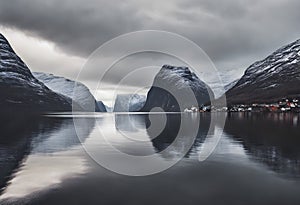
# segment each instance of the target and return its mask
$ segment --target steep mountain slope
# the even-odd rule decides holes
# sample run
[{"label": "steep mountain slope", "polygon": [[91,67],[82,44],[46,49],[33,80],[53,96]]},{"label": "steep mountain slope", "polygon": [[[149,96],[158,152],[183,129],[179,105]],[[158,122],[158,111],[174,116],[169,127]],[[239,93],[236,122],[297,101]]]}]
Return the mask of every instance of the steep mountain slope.
[{"label": "steep mountain slope", "polygon": [[55,92],[68,97],[70,98],[80,106],[85,111],[87,111],[106,112],[106,108],[100,107],[96,100],[89,90],[84,84],[67,79],[63,77],[56,76],[52,74],[37,72],[33,72],[34,77],[36,78],[43,83],[49,88]]},{"label": "steep mountain slope", "polygon": [[300,90],[299,86],[300,82],[300,39],[279,49],[263,60],[256,62],[247,69],[242,77],[237,83],[237,84],[227,91],[226,94],[228,104],[248,103],[273,102],[285,97],[292,98],[300,98]]},{"label": "steep mountain slope", "polygon": [[101,101],[97,101],[98,108],[100,112],[108,112],[108,109],[106,105]]},{"label": "steep mountain slope", "polygon": [[136,112],[140,110],[144,105],[146,100],[146,96],[142,95],[134,94],[123,94],[121,95],[117,95],[114,106],[113,112]]},{"label": "steep mountain slope", "polygon": [[236,79],[238,80],[235,80],[228,84],[224,86],[224,88],[225,92],[229,90],[237,84],[240,79]]},{"label": "steep mountain slope", "polygon": [[72,107],[71,106],[71,99],[62,95],[55,93],[34,77],[24,62],[17,55],[12,48],[5,37],[0,33],[0,109],[7,112],[14,111],[38,112],[57,111],[70,111]]},{"label": "steep mountain slope", "polygon": [[[210,96],[213,97],[213,93],[209,87],[197,77],[195,73],[191,72],[188,67],[177,67],[168,65],[164,65],[156,76],[152,86],[148,93],[146,102],[144,106],[141,111],[149,112],[152,108],[158,107],[162,109],[167,112],[174,112],[183,111],[183,109],[192,107],[193,106],[199,106],[199,107],[205,103],[210,102]],[[196,101],[192,102],[190,97],[192,92]]]}]

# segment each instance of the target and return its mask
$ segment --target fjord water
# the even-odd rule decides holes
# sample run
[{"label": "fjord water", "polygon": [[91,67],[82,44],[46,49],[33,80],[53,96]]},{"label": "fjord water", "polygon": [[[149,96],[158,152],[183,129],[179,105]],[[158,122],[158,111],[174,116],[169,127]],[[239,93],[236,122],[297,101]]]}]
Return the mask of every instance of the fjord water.
[{"label": "fjord water", "polygon": [[[291,113],[228,113],[157,114],[153,115],[124,113],[120,114],[105,113],[95,116],[76,116],[64,115],[31,119],[22,118],[14,119],[3,119],[1,124],[6,126],[2,128],[2,136],[0,140],[0,204],[172,204],[299,204],[300,198],[300,115]],[[154,155],[167,162],[174,160],[184,155],[183,159],[167,170],[153,175],[136,177],[121,175],[107,169],[96,163],[97,159],[90,157],[105,157],[115,163],[123,164],[135,170],[135,165],[117,159],[111,150],[111,146],[123,153],[136,156]],[[198,161],[206,147],[211,148],[218,139],[218,144],[209,157],[203,161]],[[99,137],[99,133],[105,133],[106,141]],[[74,127],[73,116],[80,122]],[[222,121],[225,117],[226,121],[222,134]],[[187,149],[188,153],[180,153]],[[173,147],[165,152],[169,146]],[[176,137],[182,139],[176,141]]]}]

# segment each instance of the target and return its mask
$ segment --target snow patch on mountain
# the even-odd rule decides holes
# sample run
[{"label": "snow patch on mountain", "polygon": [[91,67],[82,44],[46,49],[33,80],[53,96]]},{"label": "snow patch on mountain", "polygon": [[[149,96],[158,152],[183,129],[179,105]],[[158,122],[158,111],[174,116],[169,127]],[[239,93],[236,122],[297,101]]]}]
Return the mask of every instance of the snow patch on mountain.
[{"label": "snow patch on mountain", "polygon": [[140,110],[144,105],[146,101],[146,96],[142,95],[134,94],[119,94],[121,95],[117,95],[115,102],[114,109],[113,107],[113,112],[136,112]]},{"label": "snow patch on mountain", "polygon": [[259,74],[270,71],[271,72],[278,72],[276,68],[280,68],[283,64],[287,63],[288,64],[292,62],[295,63],[299,62],[300,44],[300,39],[279,49],[272,54],[270,55],[266,58],[253,64],[246,70],[245,75],[249,75],[254,74],[258,75]]},{"label": "snow patch on mountain", "polygon": [[33,74],[37,79],[43,83],[49,88],[55,92],[61,94],[70,98],[79,105],[84,111],[99,112],[106,112],[106,111],[105,107],[100,107],[98,103],[93,96],[88,88],[83,84],[79,82],[73,81],[69,79],[51,74],[39,72],[34,72]]},{"label": "snow patch on mountain", "polygon": [[0,33],[0,102],[0,106],[3,111],[10,111],[8,110],[27,112],[31,113],[36,112],[61,111],[71,111],[71,99],[67,97],[54,92],[47,87],[33,76],[26,64],[22,60],[14,51],[5,37]]},{"label": "snow patch on mountain", "polygon": [[197,77],[195,73],[190,71],[189,67],[179,66],[164,65],[155,77],[153,84],[149,91],[147,95],[147,99],[145,105],[141,111],[145,111],[148,112],[154,108],[160,108],[167,112],[177,112],[182,111],[186,108],[189,108],[195,106],[200,106],[204,104],[209,102],[214,99],[214,95],[211,89],[202,81]]},{"label": "snow patch on mountain", "polygon": [[296,98],[300,97],[300,91],[299,87],[300,79],[300,39],[299,39],[277,50],[264,59],[253,64],[247,69],[242,77],[226,94],[228,103],[230,104],[264,102],[272,102],[277,101],[282,98]]},{"label": "snow patch on mountain", "polygon": [[224,86],[224,90],[227,91],[233,87],[238,83],[239,79],[238,79],[236,80],[235,80],[232,82]]}]

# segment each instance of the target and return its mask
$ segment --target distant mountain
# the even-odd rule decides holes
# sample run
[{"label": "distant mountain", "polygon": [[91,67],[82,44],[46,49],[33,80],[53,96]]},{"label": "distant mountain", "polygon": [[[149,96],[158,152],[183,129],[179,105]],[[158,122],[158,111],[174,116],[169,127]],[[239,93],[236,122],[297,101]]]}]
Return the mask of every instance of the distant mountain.
[{"label": "distant mountain", "polygon": [[9,112],[14,111],[38,112],[59,111],[72,111],[71,99],[65,96],[56,93],[51,90],[41,82],[36,79],[32,74],[26,65],[21,59],[14,51],[5,37],[0,33],[0,110]]},{"label": "distant mountain", "polygon": [[113,112],[113,107],[110,107],[106,105],[103,103],[105,107],[107,112]]},{"label": "distant mountain", "polygon": [[114,106],[113,111],[114,112],[136,112],[140,110],[144,105],[146,100],[146,96],[142,95],[134,94],[120,94],[122,95],[117,95]]},{"label": "distant mountain", "polygon": [[[195,73],[191,72],[188,67],[179,67],[168,65],[164,65],[156,76],[152,86],[148,93],[146,102],[144,106],[141,110],[147,112],[156,107],[162,108],[165,112],[175,112],[182,111],[176,98],[182,100],[182,109],[187,108],[194,106],[200,106],[206,103],[210,103],[210,96],[214,97],[213,93],[209,87],[202,81],[197,77]],[[195,96],[196,102],[191,102],[188,92],[192,91]],[[176,95],[177,97],[173,96]]]},{"label": "distant mountain", "polygon": [[106,105],[101,101],[97,101],[98,108],[100,112],[108,112],[108,109]]},{"label": "distant mountain", "polygon": [[49,88],[55,92],[68,97],[70,98],[80,106],[84,111],[88,111],[93,112],[93,111],[100,112],[106,112],[106,111],[105,107],[100,104],[102,103],[98,103],[88,88],[83,84],[79,82],[73,81],[72,80],[50,74],[38,72],[33,72],[34,77],[36,78],[43,83]]},{"label": "distant mountain", "polygon": [[230,89],[226,92],[227,102],[229,104],[250,103],[275,102],[284,98],[300,98],[300,39],[279,49],[266,58],[251,65],[245,72],[239,81]]}]

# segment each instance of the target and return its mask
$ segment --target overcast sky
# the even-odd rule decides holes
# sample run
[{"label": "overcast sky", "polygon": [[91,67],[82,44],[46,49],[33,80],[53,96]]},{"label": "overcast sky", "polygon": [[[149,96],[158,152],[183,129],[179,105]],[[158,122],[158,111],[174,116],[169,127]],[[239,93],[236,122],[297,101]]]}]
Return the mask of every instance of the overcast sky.
[{"label": "overcast sky", "polygon": [[[219,70],[228,75],[225,80],[233,80],[242,74],[245,69],[256,60],[260,60],[281,46],[300,38],[300,0],[180,0],[122,0],[118,1],[96,0],[81,1],[77,0],[49,0],[45,1],[35,0],[0,0],[0,30],[8,39],[18,53],[33,71],[49,72],[71,78],[75,78],[88,57],[94,50],[107,41],[122,34],[134,31],[149,29],[161,30],[174,32],[190,39],[199,45],[209,56]],[[93,74],[89,80],[93,82]]]}]

